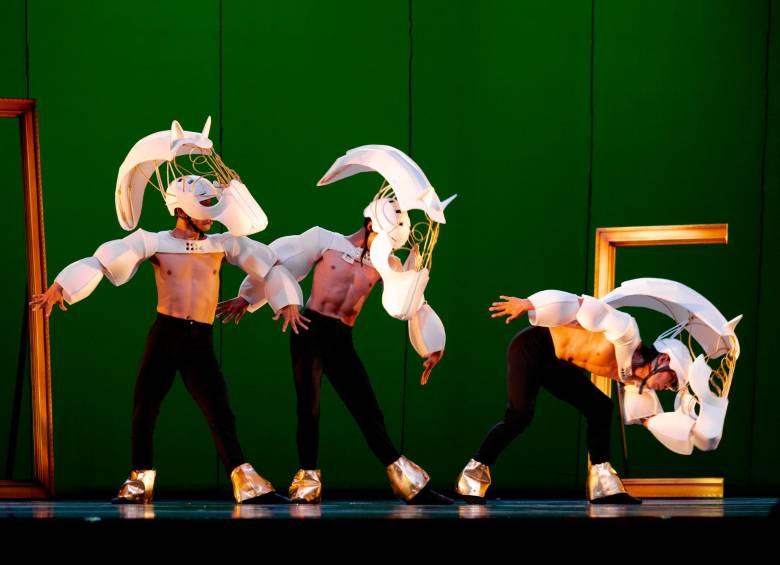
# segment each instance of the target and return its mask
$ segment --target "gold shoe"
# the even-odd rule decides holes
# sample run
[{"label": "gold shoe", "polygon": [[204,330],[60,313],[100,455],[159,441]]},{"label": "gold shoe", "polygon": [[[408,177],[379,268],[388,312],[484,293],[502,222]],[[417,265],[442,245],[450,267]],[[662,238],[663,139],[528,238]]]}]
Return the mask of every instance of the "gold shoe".
[{"label": "gold shoe", "polygon": [[426,486],[430,479],[427,473],[419,466],[402,455],[394,462],[386,468],[388,477],[393,491],[396,496],[406,501],[410,500],[422,490]]},{"label": "gold shoe", "polygon": [[234,468],[231,474],[231,480],[233,487],[233,491],[236,502],[240,504],[244,501],[274,492],[274,488],[270,482],[259,475],[248,462]]},{"label": "gold shoe", "polygon": [[487,490],[491,483],[490,467],[471,458],[458,477],[455,489],[456,493],[460,495],[469,503],[484,503],[484,498]]},{"label": "gold shoe", "polygon": [[111,502],[115,504],[148,504],[152,502],[156,475],[156,470],[132,470],[129,479],[126,480],[120,488],[116,496]]},{"label": "gold shoe", "polygon": [[307,503],[316,504],[321,502],[321,491],[322,487],[321,476],[321,470],[309,470],[299,469],[296,473],[288,491],[291,502],[298,503]]}]

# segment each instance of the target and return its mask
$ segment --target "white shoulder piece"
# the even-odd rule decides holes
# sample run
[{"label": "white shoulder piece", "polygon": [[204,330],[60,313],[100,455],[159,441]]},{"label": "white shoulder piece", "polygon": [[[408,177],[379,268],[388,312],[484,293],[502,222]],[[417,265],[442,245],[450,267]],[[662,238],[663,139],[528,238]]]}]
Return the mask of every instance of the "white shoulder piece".
[{"label": "white shoulder piece", "polygon": [[128,236],[120,240],[109,241],[98,248],[94,255],[101,263],[104,275],[116,286],[123,284],[129,280],[136,272],[140,263],[157,253],[158,235],[139,229]]},{"label": "white shoulder piece", "polygon": [[132,278],[141,262],[150,257],[157,251],[157,234],[150,233],[140,229],[120,240],[115,240],[104,243],[98,248],[93,256],[72,263],[59,273],[55,280],[63,289],[63,296],[69,304],[75,303],[89,296],[97,286],[104,275],[116,286],[123,284]]},{"label": "white shoulder piece", "polygon": [[334,239],[344,237],[318,226],[316,226],[299,235],[288,236],[277,239],[270,244],[270,248],[274,251],[280,263],[299,281],[306,277],[314,265],[322,256],[325,250],[331,248]]},{"label": "white shoulder piece", "polygon": [[599,300],[584,294],[582,304],[577,313],[577,321],[584,329],[594,332],[603,332],[605,338],[613,344],[619,373],[620,380],[624,381],[633,375],[632,362],[633,353],[641,344],[641,339],[638,327],[634,318],[628,314],[621,312]]},{"label": "white shoulder piece", "polygon": [[533,325],[545,327],[556,327],[565,325],[576,320],[576,316],[580,306],[578,296],[574,294],[557,290],[546,290],[535,293],[527,298],[529,299],[535,308],[528,312],[529,322]]},{"label": "white shoulder piece", "polygon": [[446,339],[445,329],[441,320],[433,309],[426,302],[408,322],[408,328],[410,341],[416,352],[422,357],[428,357],[431,353],[444,350]]}]

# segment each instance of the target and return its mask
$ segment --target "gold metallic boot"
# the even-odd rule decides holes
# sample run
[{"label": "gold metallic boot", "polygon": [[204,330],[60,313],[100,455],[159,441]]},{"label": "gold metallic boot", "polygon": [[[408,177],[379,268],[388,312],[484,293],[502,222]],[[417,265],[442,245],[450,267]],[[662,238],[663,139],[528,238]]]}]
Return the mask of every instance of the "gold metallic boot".
[{"label": "gold metallic boot", "polygon": [[388,477],[393,491],[396,496],[408,502],[426,486],[430,479],[429,475],[419,466],[402,455],[394,462],[386,468]]},{"label": "gold metallic boot", "polygon": [[129,479],[126,480],[120,488],[116,497],[110,501],[114,504],[147,504],[152,503],[156,470],[132,470]]},{"label": "gold metallic boot", "polygon": [[296,503],[302,503],[317,504],[321,502],[321,491],[322,487],[321,476],[321,470],[309,470],[299,469],[295,475],[288,492],[291,502]]},{"label": "gold metallic boot", "polygon": [[[249,501],[268,503],[286,502],[286,499],[277,495],[271,483],[259,475],[248,462],[234,468],[231,474],[231,480],[233,487],[233,491],[236,502],[240,504]],[[259,497],[263,497],[262,501]]]},{"label": "gold metallic boot", "polygon": [[491,484],[491,478],[489,466],[481,463],[471,458],[458,477],[455,490],[457,494],[461,495],[466,502],[470,504],[484,504],[486,491]]},{"label": "gold metallic boot", "polygon": [[587,484],[587,497],[592,504],[642,504],[640,500],[628,494],[621,480],[609,462],[604,462],[590,466]]}]

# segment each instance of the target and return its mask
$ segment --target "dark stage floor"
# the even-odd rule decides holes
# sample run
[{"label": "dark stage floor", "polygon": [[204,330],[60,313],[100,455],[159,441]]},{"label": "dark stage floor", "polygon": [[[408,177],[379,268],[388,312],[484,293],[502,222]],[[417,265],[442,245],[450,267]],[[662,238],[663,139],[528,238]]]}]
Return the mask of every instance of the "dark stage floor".
[{"label": "dark stage floor", "polygon": [[[734,542],[771,545],[780,534],[780,521],[770,515],[778,501],[770,498],[731,498],[725,499],[645,500],[641,506],[594,506],[582,500],[493,500],[484,506],[470,506],[460,503],[448,507],[410,506],[395,501],[333,501],[318,505],[240,506],[224,501],[164,501],[146,506],[114,506],[107,502],[83,501],[36,502],[0,502],[0,536],[10,539],[64,539],[88,548],[98,544],[112,545],[117,540],[142,540],[146,543],[168,542],[183,535],[196,546],[187,546],[192,552],[203,540],[240,547],[250,540],[286,547],[313,548],[312,543],[328,554],[354,551],[360,544],[384,553],[395,542],[439,548],[447,555],[478,554],[487,548],[559,540],[560,546],[549,546],[557,551],[575,553],[585,547],[577,543],[608,540],[611,547],[657,542],[663,544],[703,533],[711,548],[719,547],[715,541],[722,536]],[[354,555],[365,555],[365,548]]]},{"label": "dark stage floor", "polygon": [[460,503],[450,506],[411,506],[395,501],[346,501],[326,502],[320,505],[289,505],[241,506],[225,501],[165,501],[147,505],[113,505],[106,502],[84,501],[50,502],[0,502],[0,520],[25,519],[82,520],[89,522],[132,519],[187,520],[225,520],[238,519],[283,520],[315,519],[340,520],[415,519],[419,520],[488,519],[512,520],[533,519],[633,518],[755,518],[768,516],[778,499],[760,498],[726,499],[645,500],[642,505],[634,506],[589,505],[585,500],[491,500],[484,506],[467,505]]}]

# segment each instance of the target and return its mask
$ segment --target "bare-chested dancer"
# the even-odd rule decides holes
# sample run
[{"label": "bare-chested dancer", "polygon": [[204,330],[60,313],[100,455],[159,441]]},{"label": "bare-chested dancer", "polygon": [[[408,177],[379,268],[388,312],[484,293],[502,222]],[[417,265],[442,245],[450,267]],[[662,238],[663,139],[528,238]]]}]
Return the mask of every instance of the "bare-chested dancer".
[{"label": "bare-chested dancer", "polygon": [[579,296],[559,291],[542,291],[526,299],[504,296],[489,308],[493,318],[507,316],[507,324],[527,312],[532,325],[520,331],[510,343],[507,354],[508,405],[503,419],[494,426],[458,478],[456,491],[470,503],[484,503],[484,497],[491,480],[489,468],[511,441],[527,428],[533,418],[536,400],[540,387],[577,408],[587,419],[587,442],[591,465],[588,482],[589,500],[594,503],[639,503],[636,499],[627,494],[619,478],[610,465],[610,426],[613,409],[612,401],[591,382],[585,371],[623,382],[641,382],[643,387],[660,390],[676,387],[677,376],[670,366],[670,356],[642,344],[636,323],[631,316],[589,296]]},{"label": "bare-chested dancer", "polygon": [[[373,452],[386,468],[394,492],[408,503],[421,504],[447,504],[453,501],[427,487],[428,476],[422,469],[399,453],[387,433],[382,414],[365,369],[353,346],[352,329],[367,298],[381,277],[371,263],[368,251],[375,236],[370,218],[366,218],[361,229],[346,237],[316,226],[301,235],[281,238],[270,245],[285,266],[300,280],[314,267],[312,291],[303,314],[304,331],[293,328],[290,347],[297,397],[297,439],[300,467],[290,487],[290,496],[294,502],[318,503],[321,498],[321,475],[317,465],[319,438],[319,411],[321,378],[324,373],[355,419]],[[238,320],[250,307],[253,283],[248,279],[242,287],[242,295],[219,305],[217,316],[224,316],[223,321]],[[442,356],[443,350],[431,352],[425,360],[421,383],[425,383]],[[391,254],[390,261],[393,269],[402,270],[401,260]]]},{"label": "bare-chested dancer", "polygon": [[[153,265],[158,295],[157,318],[150,330],[134,393],[132,424],[132,473],[112,502],[119,503],[151,503],[156,472],[153,467],[153,431],[161,403],[171,386],[178,369],[188,390],[206,417],[221,460],[232,481],[236,501],[240,503],[266,503],[287,502],[245,460],[237,436],[234,416],[229,405],[226,385],[213,351],[212,328],[218,297],[220,270],[225,261],[235,264],[251,275],[267,280],[286,276],[274,269],[275,256],[266,246],[245,237],[236,237],[227,233],[208,236],[203,233],[212,228],[212,220],[200,220],[190,217],[180,208],[176,208],[176,225],[172,231],[153,233],[137,230],[126,238],[103,244],[93,256],[74,263],[62,271],[45,293],[33,297],[30,303],[33,309],[42,308],[48,318],[55,304],[66,311],[65,301],[71,304],[88,296],[104,275],[117,285],[127,282],[143,260],[149,259]],[[297,306],[288,302],[288,306],[279,308],[276,315],[297,329],[300,319]],[[208,196],[200,204],[206,206],[215,202]]]}]

